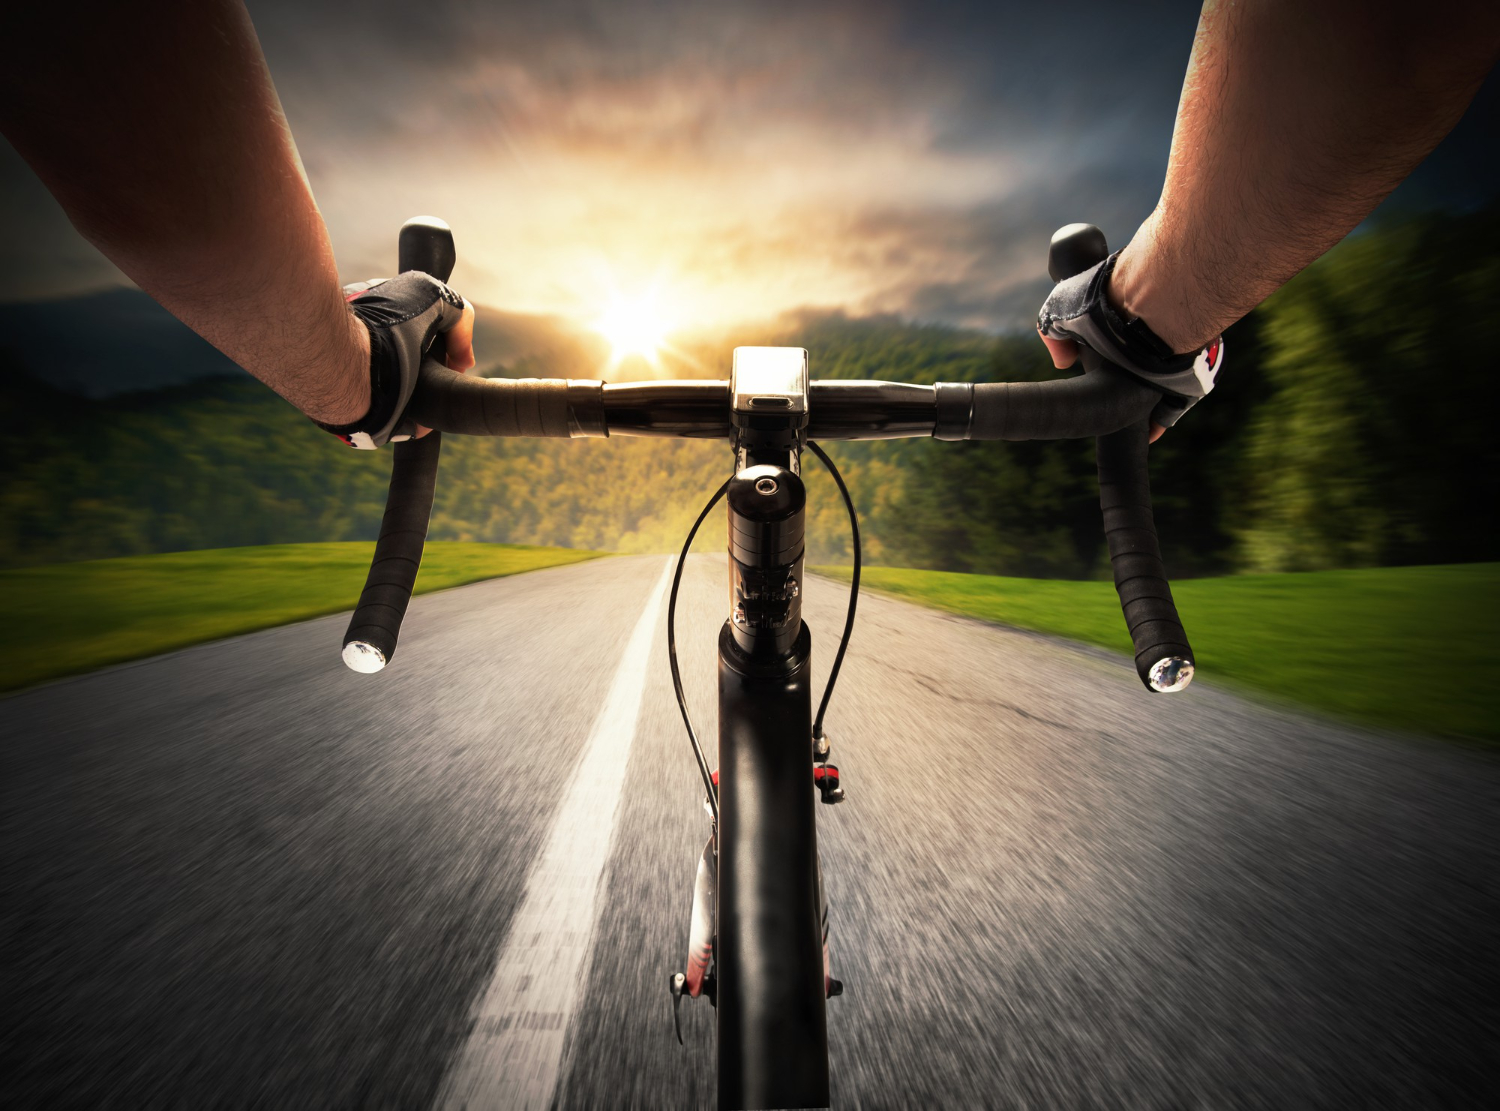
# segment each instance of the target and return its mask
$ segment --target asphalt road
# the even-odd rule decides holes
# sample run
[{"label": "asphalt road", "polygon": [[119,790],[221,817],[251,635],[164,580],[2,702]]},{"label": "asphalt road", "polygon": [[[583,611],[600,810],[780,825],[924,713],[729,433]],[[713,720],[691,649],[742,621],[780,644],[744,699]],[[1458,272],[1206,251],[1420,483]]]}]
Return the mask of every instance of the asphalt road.
[{"label": "asphalt road", "polygon": [[[1500,759],[1442,742],[1362,733],[1254,705],[1201,683],[1183,698],[1148,697],[1125,661],[868,595],[829,721],[850,801],[819,813],[836,967],[847,993],[829,1005],[836,1107],[1257,1108],[1494,1106],[1500,1034]],[[7,1106],[424,1108],[436,1102],[477,1025],[472,1021],[549,837],[664,559],[641,556],[550,570],[417,598],[395,663],[380,677],[353,675],[337,659],[344,618],[319,619],[50,685],[0,701],[0,923],[4,960],[0,1101]],[[696,774],[671,694],[660,622],[624,780],[596,894],[582,985],[565,1025],[555,1106],[669,1108],[712,1103],[712,1010],[688,1005],[685,1049],[672,1037],[667,975],[683,966],[692,871],[707,831]],[[702,557],[689,568],[681,624],[686,681],[699,727],[713,737],[713,639],[726,604],[722,562]],[[815,579],[807,593],[821,689],[842,619],[843,589]]]}]

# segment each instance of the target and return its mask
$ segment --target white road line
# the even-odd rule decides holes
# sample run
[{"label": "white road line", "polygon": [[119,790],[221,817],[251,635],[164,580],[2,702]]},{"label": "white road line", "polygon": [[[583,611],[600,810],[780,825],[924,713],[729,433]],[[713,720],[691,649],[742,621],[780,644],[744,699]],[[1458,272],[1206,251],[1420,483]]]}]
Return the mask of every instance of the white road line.
[{"label": "white road line", "polygon": [[470,1111],[548,1108],[554,1095],[569,1022],[584,991],[597,918],[598,896],[613,837],[631,745],[635,735],[654,633],[673,567],[670,559],[630,639],[578,766],[569,770],[569,786],[546,843],[525,884],[523,901],[511,924],[490,982],[473,1009],[471,1034],[438,1094],[438,1108]]}]

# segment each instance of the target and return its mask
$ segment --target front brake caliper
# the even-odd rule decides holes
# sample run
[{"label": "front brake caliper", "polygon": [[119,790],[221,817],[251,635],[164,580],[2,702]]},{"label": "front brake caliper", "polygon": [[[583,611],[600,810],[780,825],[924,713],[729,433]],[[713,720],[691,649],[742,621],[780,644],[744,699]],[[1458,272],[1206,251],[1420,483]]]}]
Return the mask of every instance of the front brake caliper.
[{"label": "front brake caliper", "polygon": [[682,1041],[679,1012],[682,995],[694,998],[705,994],[716,1004],[716,985],[713,966],[716,936],[714,916],[717,904],[717,876],[715,842],[711,835],[699,860],[694,890],[686,973],[674,973],[670,984],[673,1001],[674,1025],[680,1045]]}]

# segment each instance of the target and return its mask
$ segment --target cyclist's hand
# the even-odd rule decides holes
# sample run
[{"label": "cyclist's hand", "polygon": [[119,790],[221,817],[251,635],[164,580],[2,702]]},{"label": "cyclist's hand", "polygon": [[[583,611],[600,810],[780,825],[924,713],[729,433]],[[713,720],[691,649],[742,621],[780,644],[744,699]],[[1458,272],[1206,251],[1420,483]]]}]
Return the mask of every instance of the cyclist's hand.
[{"label": "cyclist's hand", "polygon": [[[445,347],[444,362],[447,367],[460,373],[465,373],[475,366],[476,360],[473,348],[473,336],[475,320],[475,309],[465,299],[461,317],[445,334]],[[431,432],[430,428],[417,424],[414,436],[419,439]]]},{"label": "cyclist's hand", "polygon": [[474,310],[442,281],[415,270],[387,279],[379,279],[346,286],[344,292],[351,311],[366,327],[370,340],[371,405],[364,418],[342,427],[318,423],[353,447],[371,449],[430,431],[407,420],[404,413],[415,387],[421,364],[439,333],[447,337],[446,365],[461,372],[475,365],[472,345]]},{"label": "cyclist's hand", "polygon": [[[1079,348],[1076,341],[1050,338],[1038,329],[1038,334],[1048,351],[1056,369],[1066,369],[1072,366],[1078,358]],[[1154,443],[1165,431],[1165,427],[1153,421],[1150,429],[1149,442]]]},{"label": "cyclist's hand", "polygon": [[1038,314],[1038,330],[1057,368],[1070,367],[1077,358],[1079,343],[1094,349],[1107,361],[1127,371],[1159,390],[1164,395],[1151,414],[1153,442],[1194,404],[1212,390],[1223,359],[1222,337],[1195,353],[1177,354],[1161,341],[1140,318],[1127,321],[1106,297],[1109,279],[1119,252],[1098,264],[1058,283]]}]

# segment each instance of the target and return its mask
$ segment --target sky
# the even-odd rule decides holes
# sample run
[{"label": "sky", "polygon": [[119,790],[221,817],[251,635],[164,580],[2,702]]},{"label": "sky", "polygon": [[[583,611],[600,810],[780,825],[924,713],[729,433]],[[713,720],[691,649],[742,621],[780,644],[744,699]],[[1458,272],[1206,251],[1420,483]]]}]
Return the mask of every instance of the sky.
[{"label": "sky", "polygon": [[[616,298],[655,297],[657,312],[677,327],[713,327],[812,306],[993,329],[1022,327],[1046,292],[1045,243],[1055,226],[1087,219],[1122,245],[1149,212],[1159,192],[1198,6],[1195,0],[1119,3],[709,2],[705,0],[561,0],[552,4],[367,0],[356,6],[253,0],[248,4],[346,281],[391,272],[398,225],[415,213],[439,214],[454,226],[460,260],[452,283],[471,300],[513,312],[597,316]],[[0,301],[64,296],[125,280],[79,238],[15,153],[0,149]],[[1493,77],[1471,117],[1396,199],[1415,204],[1479,204],[1496,193]]]}]

